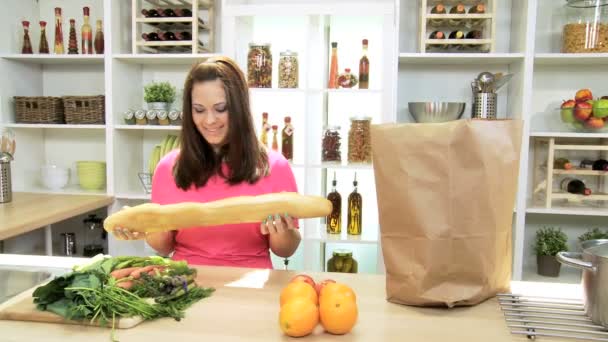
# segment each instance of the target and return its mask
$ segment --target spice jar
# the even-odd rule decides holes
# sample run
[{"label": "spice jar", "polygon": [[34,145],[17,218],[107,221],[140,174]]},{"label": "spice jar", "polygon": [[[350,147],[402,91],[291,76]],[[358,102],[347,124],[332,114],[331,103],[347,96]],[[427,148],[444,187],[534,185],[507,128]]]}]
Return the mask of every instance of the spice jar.
[{"label": "spice jar", "polygon": [[170,122],[168,118],[168,112],[164,110],[159,110],[158,112],[157,110],[158,123],[161,125],[169,125],[170,123]]},{"label": "spice jar", "polygon": [[322,141],[322,162],[337,163],[341,163],[340,140],[341,140],[340,133],[340,126],[326,126],[324,130]]},{"label": "spice jar", "polygon": [[157,110],[148,110],[146,113],[146,115],[147,121],[149,125],[158,125],[158,117]]},{"label": "spice jar", "polygon": [[371,163],[372,159],[371,154],[371,117],[351,117],[351,124],[348,136],[348,163]]},{"label": "spice jar", "polygon": [[327,272],[353,273],[358,273],[358,263],[352,256],[352,251],[344,249],[333,250],[332,256],[327,262]]},{"label": "spice jar", "polygon": [[128,110],[123,113],[123,117],[125,124],[130,125],[134,125],[135,123],[135,112],[132,110]]},{"label": "spice jar", "polygon": [[146,125],[147,123],[146,115],[146,111],[142,109],[140,109],[136,111],[134,115],[135,115],[136,123],[138,125]]},{"label": "spice jar", "polygon": [[252,88],[271,88],[272,84],[272,57],[270,49],[271,45],[266,43],[262,44],[250,43],[249,46],[247,69],[248,86]]},{"label": "spice jar", "polygon": [[180,111],[176,110],[172,110],[168,113],[168,117],[171,125],[181,125],[181,120]]},{"label": "spice jar", "polygon": [[279,66],[279,88],[298,88],[298,57],[297,53],[288,50],[280,53]]},{"label": "spice jar", "polygon": [[351,88],[357,85],[358,81],[357,77],[355,75],[351,74],[351,70],[350,68],[346,68],[344,72],[339,75],[337,81],[339,87],[342,88]]},{"label": "spice jar", "polygon": [[608,52],[608,3],[604,0],[567,0],[565,7],[565,21],[562,33],[562,52],[569,53]]}]

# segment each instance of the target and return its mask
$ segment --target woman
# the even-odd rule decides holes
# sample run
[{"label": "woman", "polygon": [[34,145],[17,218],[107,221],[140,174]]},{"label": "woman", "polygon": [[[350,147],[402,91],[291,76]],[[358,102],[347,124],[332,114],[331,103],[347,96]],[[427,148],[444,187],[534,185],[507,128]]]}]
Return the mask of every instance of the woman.
[{"label": "woman", "polygon": [[[294,176],[286,159],[279,153],[267,150],[257,139],[250,110],[247,82],[242,72],[234,61],[226,57],[216,57],[194,66],[190,71],[185,81],[183,104],[183,118],[180,150],[172,151],[159,162],[153,177],[151,201],[160,204],[169,204],[183,202],[208,202],[236,196],[252,196],[282,191],[297,192]],[[168,255],[173,252],[173,260],[185,260],[192,264],[268,268],[272,268],[269,249],[279,257],[289,257],[294,253],[301,239],[297,226],[297,220],[286,213],[278,213],[259,224],[238,224],[209,227],[188,228],[177,231],[143,234],[129,231],[127,227],[117,228],[113,234],[120,239],[145,239],[147,243],[161,255]]]}]

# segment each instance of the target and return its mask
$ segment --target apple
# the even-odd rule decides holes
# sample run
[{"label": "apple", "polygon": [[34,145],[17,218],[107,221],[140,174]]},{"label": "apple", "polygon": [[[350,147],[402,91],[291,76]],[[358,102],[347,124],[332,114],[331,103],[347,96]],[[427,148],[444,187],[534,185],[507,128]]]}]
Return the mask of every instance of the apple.
[{"label": "apple", "polygon": [[605,124],[603,119],[602,118],[594,117],[590,117],[586,122],[586,126],[593,129],[598,129],[603,128]]},{"label": "apple", "polygon": [[595,102],[593,108],[593,116],[599,118],[603,118],[608,117],[608,99],[600,99],[596,101]]},{"label": "apple", "polygon": [[307,283],[313,287],[315,289],[316,289],[316,285],[312,277],[309,276],[304,274],[298,274],[290,280],[290,284],[292,282],[303,282]]},{"label": "apple", "polygon": [[560,108],[561,108],[560,112],[561,116],[563,122],[568,123],[573,123],[575,120],[573,115],[574,113],[574,108],[576,104],[575,100],[570,100],[564,101]]},{"label": "apple", "polygon": [[326,279],[316,284],[316,291],[319,296],[320,296],[321,291],[325,285],[326,285],[329,283],[334,283],[336,282],[332,279]]},{"label": "apple", "polygon": [[575,107],[574,113],[574,117],[578,120],[582,122],[586,121],[591,116],[593,111],[592,106],[592,105],[586,102],[578,102]]},{"label": "apple", "polygon": [[592,100],[593,98],[592,92],[588,89],[581,89],[576,92],[575,98],[576,102],[585,102],[589,100]]}]

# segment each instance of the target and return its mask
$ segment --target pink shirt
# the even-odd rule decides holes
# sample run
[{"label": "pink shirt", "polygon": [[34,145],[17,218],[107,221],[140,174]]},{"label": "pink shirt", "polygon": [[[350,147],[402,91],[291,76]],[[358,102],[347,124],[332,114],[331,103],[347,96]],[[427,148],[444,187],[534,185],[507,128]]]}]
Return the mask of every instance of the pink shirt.
[{"label": "pink shirt", "polygon": [[[175,250],[173,260],[185,260],[191,264],[261,268],[272,268],[269,249],[269,236],[260,234],[260,223],[233,224],[211,227],[197,227],[178,230],[175,237]],[[172,169],[178,155],[178,151],[173,151],[163,158],[158,164],[153,178],[151,202],[161,204],[170,204],[184,202],[208,202],[236,196],[252,196],[283,191],[298,192],[294,176],[288,162],[280,153],[273,151],[268,152],[270,171],[269,175],[254,184],[244,183],[232,186],[226,183],[224,179],[216,175],[211,177],[205,186],[197,189],[193,186],[187,191],[183,191],[176,186],[172,173]]]}]

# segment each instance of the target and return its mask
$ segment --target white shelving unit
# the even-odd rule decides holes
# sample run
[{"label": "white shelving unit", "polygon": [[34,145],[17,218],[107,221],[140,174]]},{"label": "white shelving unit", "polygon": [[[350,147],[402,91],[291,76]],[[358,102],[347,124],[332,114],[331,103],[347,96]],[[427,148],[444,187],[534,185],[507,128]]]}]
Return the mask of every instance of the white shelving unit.
[{"label": "white shelving unit", "polygon": [[[532,138],[608,138],[608,133],[582,133],[570,131],[559,122],[558,107],[562,100],[572,97],[577,89],[590,87],[598,96],[607,95],[602,66],[608,64],[608,54],[560,54],[561,24],[546,13],[557,13],[562,3],[549,0],[514,0],[494,1],[492,19],[495,46],[492,53],[424,53],[419,50],[420,1],[398,0],[339,0],[319,1],[295,0],[285,3],[272,0],[215,0],[215,52],[233,57],[245,71],[248,42],[263,41],[272,43],[273,65],[273,89],[250,89],[252,109],[256,127],[261,127],[261,112],[269,111],[271,123],[282,126],[284,116],[291,115],[296,130],[295,155],[292,165],[300,192],[321,195],[328,192],[335,171],[338,181],[338,189],[344,198],[349,194],[355,171],[364,197],[364,233],[362,237],[327,236],[322,220],[303,220],[304,242],[292,260],[291,267],[320,271],[322,258],[334,248],[344,245],[357,248],[356,257],[374,265],[368,271],[383,272],[373,173],[372,166],[334,165],[321,163],[319,142],[324,123],[340,124],[343,140],[347,135],[350,116],[360,114],[370,115],[374,122],[413,122],[406,105],[411,101],[461,101],[467,103],[464,118],[469,117],[472,99],[470,83],[481,71],[511,73],[515,75],[498,95],[498,117],[524,119],[524,129],[517,201],[514,213],[514,279],[535,279],[531,247],[536,229],[544,225],[565,225],[572,239],[584,229],[600,225],[608,214],[608,209],[553,206],[549,209],[532,204]],[[169,81],[181,90],[186,72],[195,63],[214,55],[210,53],[188,54],[133,54],[132,19],[134,15],[131,2],[122,0],[41,0],[36,2],[16,1],[9,3],[0,22],[0,70],[4,82],[0,90],[0,126],[12,127],[17,135],[17,155],[13,166],[15,191],[47,191],[39,185],[37,173],[42,164],[49,162],[72,168],[75,161],[89,159],[107,162],[107,187],[100,192],[117,198],[110,211],[147,201],[149,197],[140,184],[137,174],[145,169],[151,149],[168,134],[179,134],[179,126],[127,126],[121,117],[124,110],[143,108],[143,86],[152,81]],[[82,6],[91,6],[91,20],[103,19],[105,40],[105,55],[20,55],[22,32],[20,17],[32,21],[47,20],[47,37],[51,46],[53,37],[53,9],[56,5],[64,10],[64,42],[68,41],[67,18],[76,18],[78,28],[82,22]],[[106,125],[28,125],[15,123],[11,96],[68,95],[88,95],[102,93],[106,96]],[[356,75],[363,37],[369,39],[371,68],[370,90],[326,89],[330,42],[338,41],[340,71],[349,66]],[[279,53],[287,49],[298,51],[300,63],[300,89],[278,89],[276,85]],[[110,252],[114,254],[145,254],[151,252],[141,243],[117,242],[110,239]],[[33,24],[30,34],[36,52],[40,33]],[[64,192],[85,193],[72,183]]]}]

